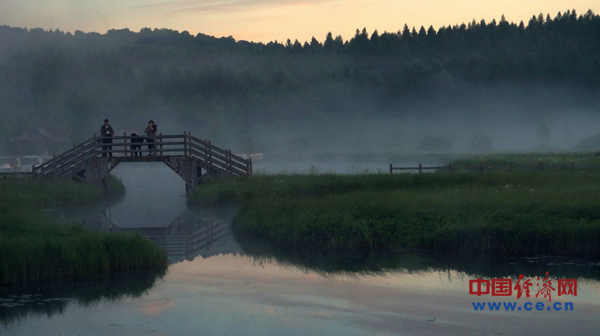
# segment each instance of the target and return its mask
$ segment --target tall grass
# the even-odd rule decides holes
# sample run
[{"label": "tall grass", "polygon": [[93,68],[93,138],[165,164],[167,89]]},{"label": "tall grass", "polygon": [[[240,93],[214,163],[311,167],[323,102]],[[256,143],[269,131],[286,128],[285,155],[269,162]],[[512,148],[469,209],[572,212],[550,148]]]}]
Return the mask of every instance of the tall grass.
[{"label": "tall grass", "polygon": [[59,225],[49,218],[39,209],[48,206],[90,204],[103,199],[104,193],[102,188],[81,183],[49,182],[27,182],[17,181],[0,183],[0,284],[26,283],[34,284],[49,280],[59,280],[108,271],[150,267],[166,267],[167,259],[165,251],[139,235],[94,232],[75,225]]},{"label": "tall grass", "polygon": [[39,181],[31,180],[27,181],[19,180],[4,181],[0,182],[0,207],[13,207],[36,208],[65,205],[87,205],[96,203],[101,201],[107,197],[114,197],[125,193],[125,188],[122,182],[117,177],[109,177],[110,188],[105,188],[95,185],[73,181],[66,181],[62,180],[54,181]]},{"label": "tall grass", "polygon": [[540,163],[543,165],[557,165],[568,166],[572,162],[579,165],[600,165],[600,157],[599,153],[585,152],[579,153],[512,153],[498,154],[482,155],[458,159],[453,161],[453,165],[458,166],[477,166],[481,164],[496,166],[508,166],[509,163],[516,166],[534,166]]},{"label": "tall grass", "polygon": [[394,251],[402,249],[419,249],[473,253],[493,253],[517,255],[544,254],[593,257],[600,257],[600,208],[597,198],[600,188],[600,172],[589,173],[553,172],[525,172],[477,174],[453,173],[377,175],[284,175],[222,180],[217,180],[200,188],[191,200],[196,203],[211,204],[222,202],[236,202],[242,204],[241,209],[234,221],[235,230],[245,235],[267,240],[277,246],[328,251]]}]

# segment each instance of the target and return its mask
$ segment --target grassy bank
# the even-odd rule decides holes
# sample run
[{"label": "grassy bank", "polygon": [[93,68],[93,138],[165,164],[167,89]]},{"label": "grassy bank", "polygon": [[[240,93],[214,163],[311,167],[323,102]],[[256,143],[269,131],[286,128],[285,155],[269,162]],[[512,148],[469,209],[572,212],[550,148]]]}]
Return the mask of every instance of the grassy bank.
[{"label": "grassy bank", "polygon": [[580,153],[513,153],[497,154],[473,156],[452,161],[454,166],[477,166],[481,164],[493,166],[507,166],[511,164],[515,166],[535,166],[541,163],[544,166],[568,166],[573,162],[576,166],[583,165],[589,165],[600,166],[600,152],[584,152]]},{"label": "grassy bank", "polygon": [[[8,284],[19,283],[34,284],[50,280],[59,280],[102,272],[158,266],[165,267],[167,262],[166,252],[138,235],[93,232],[77,225],[60,225],[46,215],[41,209],[61,205],[83,205],[97,203],[106,197],[106,193],[102,188],[81,183],[69,182],[36,182],[11,181],[0,183],[0,284]],[[113,192],[119,190],[120,181],[113,180]]]},{"label": "grassy bank", "polygon": [[593,257],[600,257],[600,209],[597,198],[600,190],[600,172],[532,172],[461,173],[357,175],[281,175],[217,180],[200,188],[190,201],[203,204],[232,203],[242,204],[234,223],[236,231],[247,236],[266,240],[276,246],[325,251],[393,251],[403,249],[419,249],[473,253],[496,253],[514,255],[542,254]]}]

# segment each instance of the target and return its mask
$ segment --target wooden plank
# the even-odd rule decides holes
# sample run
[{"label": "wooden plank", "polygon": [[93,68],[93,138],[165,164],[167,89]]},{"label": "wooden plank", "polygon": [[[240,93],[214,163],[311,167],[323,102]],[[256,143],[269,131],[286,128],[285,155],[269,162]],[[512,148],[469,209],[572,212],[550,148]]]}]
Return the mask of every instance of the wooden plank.
[{"label": "wooden plank", "polygon": [[[139,139],[141,138],[145,139],[149,137],[147,136],[142,135],[134,136],[129,135],[127,136],[114,136],[110,138],[114,140],[118,140],[129,139],[127,140],[134,139]],[[157,135],[152,137],[154,139],[183,139],[186,137],[183,135]],[[97,138],[100,139],[102,138]]]},{"label": "wooden plank", "polygon": [[84,146],[94,143],[94,138],[90,138],[75,147],[70,149],[63,153],[58,156],[54,157],[54,158],[47,161],[38,166],[36,170],[40,170],[50,165],[54,164],[57,159],[60,159],[72,153],[77,150],[81,149]]},{"label": "wooden plank", "polygon": [[67,165],[62,165],[53,169],[48,172],[41,175],[42,178],[55,177],[60,177],[65,174],[65,173],[70,172],[74,169],[79,168],[79,170],[83,169],[83,167],[85,167],[86,162],[87,162],[95,157],[90,155],[88,160],[83,160],[79,162]]},{"label": "wooden plank", "polygon": [[[227,158],[227,155],[234,156],[233,154],[222,155],[211,152],[211,159],[215,158],[219,159],[227,164],[228,163],[230,163],[240,169],[243,169],[244,171],[248,171],[248,166],[239,163]],[[192,143],[190,147],[198,149],[204,152],[204,148],[196,144]]]},{"label": "wooden plank", "polygon": [[64,157],[59,160],[56,161],[53,165],[45,167],[44,171],[48,171],[53,169],[53,167],[58,167],[66,164],[70,164],[71,160],[72,161],[82,160],[89,156],[94,154],[88,149],[89,150],[83,151],[78,153],[77,156],[72,156],[72,155]]},{"label": "wooden plank", "polygon": [[[183,141],[179,141],[177,142],[162,142],[161,144],[165,146],[179,146],[182,148],[179,150],[183,151],[184,145],[187,144]],[[113,147],[118,147],[120,148],[125,147],[129,147],[133,144],[129,143],[125,143],[127,144],[121,143],[114,143],[110,144],[107,144]],[[145,142],[143,143],[134,143],[134,145],[146,146],[153,143],[150,143]],[[98,147],[102,148],[105,144],[100,143],[96,145]],[[160,142],[155,142],[156,145]]]},{"label": "wooden plank", "polygon": [[65,167],[69,167],[76,164],[78,162],[82,163],[93,157],[93,153],[85,153],[76,158],[72,158],[74,157],[68,158],[66,159],[49,167],[46,167],[41,174],[43,175],[54,174],[58,169],[62,169]]},{"label": "wooden plank", "polygon": [[[203,154],[192,149],[193,150],[190,150],[192,154],[196,155],[202,159],[203,160],[207,161],[206,163],[210,166],[219,166],[219,170],[227,171],[228,167],[226,163],[219,161],[212,160],[208,163],[208,157]],[[236,175],[242,176],[246,176],[247,172],[232,167],[231,170],[233,173],[234,171]]]},{"label": "wooden plank", "polygon": [[[224,150],[220,148],[213,145],[209,142],[204,141],[197,138],[193,136],[189,136],[192,140],[199,143],[203,145],[211,148],[212,150],[222,154],[227,154],[226,150]],[[248,161],[236,155],[232,154],[232,157],[237,161],[238,161],[243,164],[248,164]]]}]

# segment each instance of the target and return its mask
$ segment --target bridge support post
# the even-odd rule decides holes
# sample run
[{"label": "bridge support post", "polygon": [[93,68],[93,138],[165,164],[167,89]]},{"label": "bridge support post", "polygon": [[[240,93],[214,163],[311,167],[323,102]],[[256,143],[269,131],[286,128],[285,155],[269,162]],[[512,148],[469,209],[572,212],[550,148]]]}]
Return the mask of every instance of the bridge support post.
[{"label": "bridge support post", "polygon": [[185,181],[186,185],[186,195],[188,195],[195,190],[199,183],[202,174],[201,170],[201,166],[198,160],[187,156],[180,157],[172,157],[164,161],[170,168],[174,171]]},{"label": "bridge support post", "polygon": [[102,184],[108,182],[104,179],[108,176],[109,172],[108,158],[95,158],[90,160],[86,163],[84,168],[85,172],[85,180],[90,183],[97,184]]}]

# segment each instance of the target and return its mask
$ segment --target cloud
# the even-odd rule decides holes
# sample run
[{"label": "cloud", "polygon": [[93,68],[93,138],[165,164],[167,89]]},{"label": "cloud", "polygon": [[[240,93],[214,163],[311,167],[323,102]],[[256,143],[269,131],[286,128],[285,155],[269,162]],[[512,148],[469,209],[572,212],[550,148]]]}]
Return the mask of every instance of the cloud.
[{"label": "cloud", "polygon": [[134,7],[137,9],[159,10],[175,12],[238,12],[252,10],[261,7],[269,6],[292,5],[300,5],[313,4],[334,1],[332,0],[215,0],[211,1],[193,0],[173,0],[141,5]]},{"label": "cloud", "polygon": [[173,306],[174,306],[174,302],[173,301],[169,299],[170,300],[162,300],[158,301],[158,300],[146,302],[142,308],[142,310],[145,314],[152,315],[157,315],[163,311],[164,310]]}]

